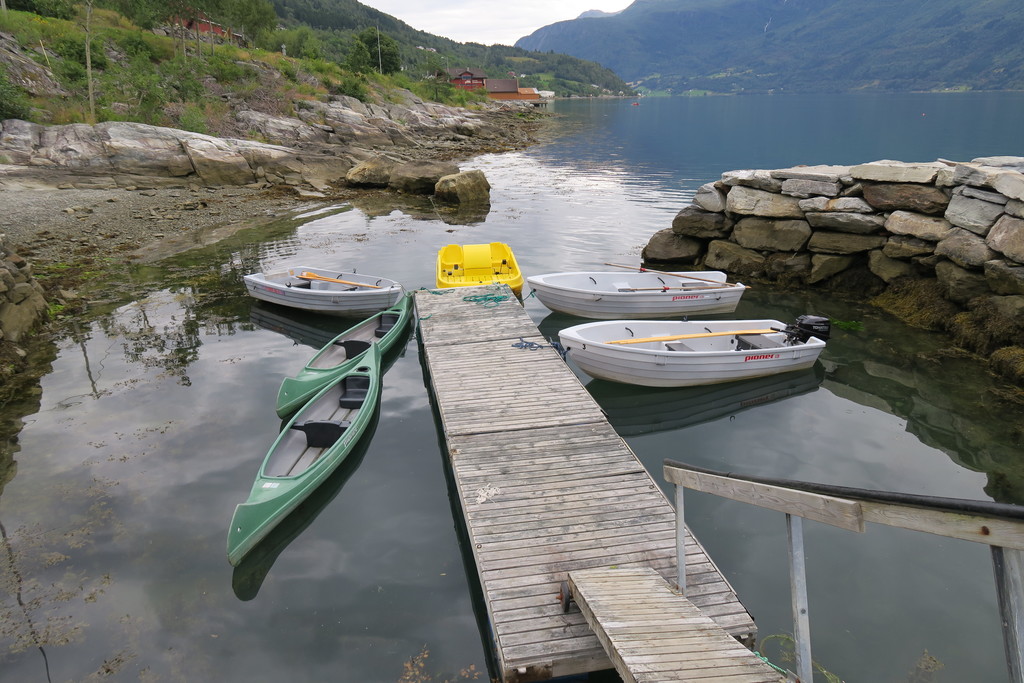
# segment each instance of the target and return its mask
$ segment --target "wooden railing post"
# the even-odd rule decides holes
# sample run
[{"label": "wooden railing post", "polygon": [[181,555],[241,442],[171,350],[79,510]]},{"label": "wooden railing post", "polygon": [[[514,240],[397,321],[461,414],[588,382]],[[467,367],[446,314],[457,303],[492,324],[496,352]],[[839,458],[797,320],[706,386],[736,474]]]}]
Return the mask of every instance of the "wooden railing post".
[{"label": "wooden railing post", "polygon": [[991,548],[996,586],[1010,683],[1024,683],[1024,553],[1019,550],[993,546]]},{"label": "wooden railing post", "polygon": [[677,580],[677,588],[680,595],[685,595],[686,591],[686,571],[685,542],[686,530],[684,516],[683,498],[685,487],[676,483],[675,489],[676,527]]},{"label": "wooden railing post", "polygon": [[794,647],[796,663],[796,672],[802,683],[813,683],[813,670],[811,652],[804,542],[802,528],[802,517],[786,513],[790,566],[790,576],[792,607],[794,627]]}]

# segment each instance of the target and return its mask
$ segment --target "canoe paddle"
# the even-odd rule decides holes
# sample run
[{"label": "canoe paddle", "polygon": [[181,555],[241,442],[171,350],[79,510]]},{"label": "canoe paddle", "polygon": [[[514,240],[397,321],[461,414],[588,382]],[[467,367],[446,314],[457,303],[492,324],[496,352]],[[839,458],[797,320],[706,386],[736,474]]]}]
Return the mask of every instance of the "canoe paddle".
[{"label": "canoe paddle", "polygon": [[297,276],[302,279],[325,281],[353,285],[360,287],[375,288],[381,288],[380,286],[334,278],[323,276],[309,272],[302,272]]},{"label": "canoe paddle", "polygon": [[671,272],[648,269],[641,267],[610,263],[605,263],[604,265],[629,269],[637,271],[642,273],[646,272],[676,277],[712,283],[722,287],[733,287],[744,286],[738,283],[731,283],[714,280],[688,275],[683,275]]},{"label": "canoe paddle", "polygon": [[608,341],[603,343],[614,344],[630,344],[646,342],[671,341],[685,339],[746,334],[768,334],[783,331],[769,328],[765,329],[740,330],[698,333],[679,335],[628,339]]}]

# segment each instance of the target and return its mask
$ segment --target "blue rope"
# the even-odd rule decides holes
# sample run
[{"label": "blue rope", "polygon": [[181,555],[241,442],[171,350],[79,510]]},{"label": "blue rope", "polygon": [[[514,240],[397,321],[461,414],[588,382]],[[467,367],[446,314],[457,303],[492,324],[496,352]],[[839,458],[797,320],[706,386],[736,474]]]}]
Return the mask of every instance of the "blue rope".
[{"label": "blue rope", "polygon": [[545,348],[553,348],[564,360],[566,356],[566,351],[562,345],[557,341],[553,341],[548,344],[543,344],[531,341],[527,341],[520,337],[519,342],[515,342],[510,345],[514,348],[524,349],[533,351]]}]

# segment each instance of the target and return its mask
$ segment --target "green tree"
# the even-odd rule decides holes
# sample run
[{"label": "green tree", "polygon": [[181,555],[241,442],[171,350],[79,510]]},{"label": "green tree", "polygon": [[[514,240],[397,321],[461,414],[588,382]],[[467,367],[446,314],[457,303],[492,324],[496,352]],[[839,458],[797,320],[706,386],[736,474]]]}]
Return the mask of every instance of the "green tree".
[{"label": "green tree", "polygon": [[267,0],[227,0],[224,9],[224,20],[233,27],[239,27],[249,41],[255,41],[262,36],[272,31],[276,26],[278,19],[273,7]]},{"label": "green tree", "polygon": [[370,56],[370,60],[376,70],[384,74],[390,74],[398,72],[401,68],[401,61],[399,49],[397,42],[385,33],[381,33],[377,27],[370,27],[360,32],[355,40],[364,44]]},{"label": "green tree", "polygon": [[358,39],[354,41],[345,62],[345,67],[350,71],[357,73],[367,73],[375,68],[371,61],[371,57],[368,49],[365,43]]}]

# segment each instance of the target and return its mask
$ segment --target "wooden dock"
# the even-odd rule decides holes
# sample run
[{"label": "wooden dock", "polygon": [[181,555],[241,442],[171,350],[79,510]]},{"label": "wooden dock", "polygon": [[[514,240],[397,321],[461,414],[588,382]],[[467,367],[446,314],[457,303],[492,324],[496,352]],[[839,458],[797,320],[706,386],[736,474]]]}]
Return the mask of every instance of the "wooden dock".
[{"label": "wooden dock", "polygon": [[569,577],[572,595],[585,617],[611,657],[616,670],[625,683],[647,683],[677,681],[699,681],[703,683],[784,683],[786,676],[758,657],[705,615],[687,598],[676,593],[663,577],[648,567],[631,568],[602,568],[571,571]]},{"label": "wooden dock", "polygon": [[[674,508],[631,450],[607,422],[601,410],[505,285],[416,291],[415,298],[422,352],[445,440],[490,625],[497,673],[504,682],[532,681],[613,668],[613,663],[578,607],[563,612],[562,587],[573,570],[607,567],[650,567],[671,583],[676,579]],[[702,612],[742,643],[752,643],[757,629],[734,591],[698,542],[686,532],[687,596]]]}]

